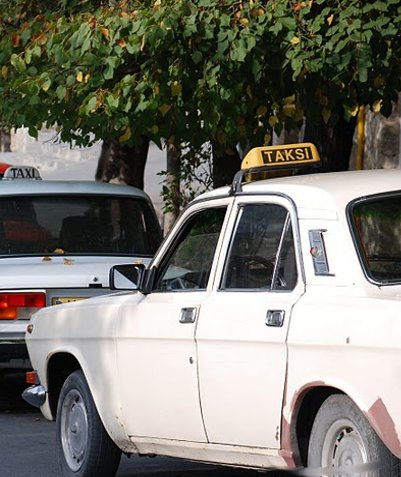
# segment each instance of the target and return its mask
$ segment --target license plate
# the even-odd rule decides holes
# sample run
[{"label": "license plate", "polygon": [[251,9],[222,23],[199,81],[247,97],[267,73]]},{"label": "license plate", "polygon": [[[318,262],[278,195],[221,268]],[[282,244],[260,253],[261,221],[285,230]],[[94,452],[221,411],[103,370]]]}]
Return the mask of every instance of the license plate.
[{"label": "license plate", "polygon": [[53,297],[52,300],[52,305],[63,304],[77,301],[85,299],[85,297]]}]

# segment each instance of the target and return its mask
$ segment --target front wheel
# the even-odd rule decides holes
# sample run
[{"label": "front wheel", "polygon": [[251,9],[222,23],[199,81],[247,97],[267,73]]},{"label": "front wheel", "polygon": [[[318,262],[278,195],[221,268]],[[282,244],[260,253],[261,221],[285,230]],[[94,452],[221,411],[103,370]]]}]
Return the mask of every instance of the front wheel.
[{"label": "front wheel", "polygon": [[61,475],[65,477],[114,477],[117,471],[121,456],[121,451],[110,438],[104,428],[97,411],[87,383],[82,371],[78,370],[69,375],[62,387],[57,405],[57,447],[59,466]]},{"label": "front wheel", "polygon": [[387,449],[353,401],[345,395],[332,395],[323,403],[316,416],[311,433],[308,452],[308,469],[321,469],[321,475],[349,476],[354,473],[365,476],[386,477],[400,477],[400,461]]}]

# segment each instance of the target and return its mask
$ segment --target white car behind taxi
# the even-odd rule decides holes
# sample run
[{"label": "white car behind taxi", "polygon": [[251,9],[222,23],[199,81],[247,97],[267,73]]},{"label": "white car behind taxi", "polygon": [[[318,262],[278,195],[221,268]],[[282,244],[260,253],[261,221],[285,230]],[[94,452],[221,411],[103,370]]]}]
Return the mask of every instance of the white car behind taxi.
[{"label": "white car behind taxi", "polygon": [[0,373],[31,368],[24,337],[26,326],[33,312],[43,307],[84,299],[109,292],[109,270],[113,264],[139,262],[148,263],[161,242],[161,231],[152,205],[147,195],[136,188],[121,185],[79,181],[41,181],[38,170],[30,166],[7,167],[0,182]]}]

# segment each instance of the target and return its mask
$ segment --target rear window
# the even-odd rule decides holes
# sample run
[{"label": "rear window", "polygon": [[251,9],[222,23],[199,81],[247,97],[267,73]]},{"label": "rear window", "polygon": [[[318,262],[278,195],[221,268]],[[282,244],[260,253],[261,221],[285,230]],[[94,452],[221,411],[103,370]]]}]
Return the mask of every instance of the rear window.
[{"label": "rear window", "polygon": [[361,262],[368,277],[374,281],[383,284],[401,282],[401,195],[397,194],[365,199],[353,204],[350,208],[350,217],[355,239]]},{"label": "rear window", "polygon": [[86,255],[153,255],[161,240],[161,231],[153,210],[145,200],[139,198],[83,195],[73,195],[69,196],[40,196],[0,197],[0,256],[23,255],[81,254]]}]

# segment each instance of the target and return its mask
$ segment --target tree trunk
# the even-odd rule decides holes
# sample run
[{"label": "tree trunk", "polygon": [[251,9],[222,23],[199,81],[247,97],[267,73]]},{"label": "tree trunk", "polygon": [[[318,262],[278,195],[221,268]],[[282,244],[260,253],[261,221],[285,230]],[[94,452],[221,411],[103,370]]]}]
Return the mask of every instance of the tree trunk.
[{"label": "tree trunk", "polygon": [[118,139],[103,140],[102,147],[95,176],[96,181],[108,182],[113,181],[123,183],[143,189],[144,189],[144,173],[149,147],[149,139],[142,136],[142,142],[133,146],[127,146],[121,145]]},{"label": "tree trunk", "polygon": [[213,187],[215,188],[226,185],[231,185],[235,173],[240,169],[241,163],[241,158],[238,151],[235,146],[222,148],[223,147],[216,143],[212,143],[213,159]]},{"label": "tree trunk", "polygon": [[11,152],[11,136],[9,131],[4,129],[0,129],[0,151],[3,152]]},{"label": "tree trunk", "polygon": [[174,144],[167,144],[167,164],[166,186],[168,190],[169,200],[169,211],[164,216],[164,225],[163,223],[164,233],[167,233],[170,229],[179,215],[181,202],[180,201],[180,151],[178,146]]},{"label": "tree trunk", "polygon": [[322,121],[317,125],[313,123],[307,122],[305,129],[304,141],[313,143],[317,148],[322,161],[322,166],[321,171],[325,172],[336,171],[344,171],[349,169],[350,156],[352,148],[356,122],[356,118],[352,118],[350,121],[346,121],[340,113],[339,115],[340,119],[334,127],[329,126]]}]

